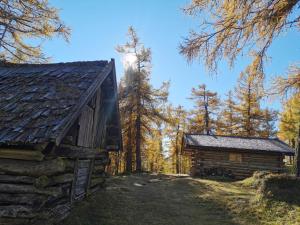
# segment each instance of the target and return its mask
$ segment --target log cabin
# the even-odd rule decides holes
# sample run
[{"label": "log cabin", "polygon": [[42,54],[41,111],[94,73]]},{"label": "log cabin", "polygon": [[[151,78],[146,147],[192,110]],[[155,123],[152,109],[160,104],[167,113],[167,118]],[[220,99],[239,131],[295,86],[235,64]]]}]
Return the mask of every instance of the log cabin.
[{"label": "log cabin", "polygon": [[36,224],[56,222],[67,216],[73,203],[77,202],[96,191],[103,184],[105,176],[105,168],[108,163],[108,151],[119,151],[122,147],[117,92],[116,77],[114,59],[110,61],[100,61],[78,62],[46,64],[23,64],[1,63],[0,68],[0,224]]},{"label": "log cabin", "polygon": [[191,176],[206,176],[213,175],[226,176],[237,179],[241,179],[252,176],[255,171],[268,171],[276,173],[281,173],[284,169],[284,156],[289,156],[294,155],[294,151],[288,145],[276,138],[241,137],[229,136],[222,136],[198,134],[184,134],[183,141],[183,148],[184,154],[190,155],[191,159]]}]

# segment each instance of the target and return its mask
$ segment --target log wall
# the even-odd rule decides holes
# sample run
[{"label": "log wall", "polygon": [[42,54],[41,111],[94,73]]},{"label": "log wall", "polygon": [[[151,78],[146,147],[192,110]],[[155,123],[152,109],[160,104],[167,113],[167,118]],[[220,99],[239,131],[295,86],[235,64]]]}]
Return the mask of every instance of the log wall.
[{"label": "log wall", "polygon": [[[68,157],[45,157],[41,160],[15,159],[0,158],[0,225],[23,224],[38,224],[46,218],[49,223],[51,222],[50,217],[54,221],[62,219],[67,216],[71,208],[71,204],[76,201],[81,199],[99,189],[104,182],[105,175],[104,174],[105,167],[108,162],[108,156],[106,150],[96,154],[94,158],[83,159],[74,154],[74,157],[69,153]],[[22,157],[19,153],[18,158]]]},{"label": "log wall", "polygon": [[232,151],[193,150],[188,150],[192,152],[191,153],[192,166],[191,171],[191,175],[197,176],[216,175],[222,175],[229,176],[235,178],[240,179],[252,176],[255,171],[269,171],[279,173],[283,170],[284,163],[283,162],[283,155],[279,153],[278,154],[266,153],[247,153]]}]

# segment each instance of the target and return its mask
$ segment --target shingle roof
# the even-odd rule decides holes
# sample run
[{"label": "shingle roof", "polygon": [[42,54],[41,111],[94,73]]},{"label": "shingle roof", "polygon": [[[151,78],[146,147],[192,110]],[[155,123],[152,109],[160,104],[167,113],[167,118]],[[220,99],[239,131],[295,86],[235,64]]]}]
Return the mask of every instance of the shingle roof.
[{"label": "shingle roof", "polygon": [[184,134],[184,141],[185,147],[193,147],[207,149],[214,149],[216,150],[225,149],[246,150],[255,151],[278,152],[288,154],[294,154],[294,151],[286,144],[278,139],[249,137],[217,136],[212,135],[194,134]]},{"label": "shingle roof", "polygon": [[95,85],[101,83],[112,69],[112,64],[107,61],[90,61],[88,62],[56,63],[52,64],[0,64],[0,143],[39,143],[53,141],[62,131],[64,126],[68,123],[74,112],[78,109],[80,102],[84,101],[88,92],[93,91]]}]

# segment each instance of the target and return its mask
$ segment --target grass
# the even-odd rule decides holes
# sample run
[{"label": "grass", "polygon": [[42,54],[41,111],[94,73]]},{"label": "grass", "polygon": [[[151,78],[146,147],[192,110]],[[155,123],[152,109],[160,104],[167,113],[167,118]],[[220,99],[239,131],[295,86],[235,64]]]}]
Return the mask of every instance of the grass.
[{"label": "grass", "polygon": [[255,187],[253,187],[253,180],[245,180],[242,182],[234,182],[205,179],[196,179],[188,177],[178,177],[170,175],[157,175],[145,174],[141,175],[135,174],[136,175],[111,177],[108,181],[106,188],[100,191],[94,196],[76,206],[68,218],[60,225],[220,225],[240,225],[262,224],[271,225],[293,225],[300,224],[300,206],[295,204],[289,204],[285,202],[269,199],[265,199],[258,195]]}]

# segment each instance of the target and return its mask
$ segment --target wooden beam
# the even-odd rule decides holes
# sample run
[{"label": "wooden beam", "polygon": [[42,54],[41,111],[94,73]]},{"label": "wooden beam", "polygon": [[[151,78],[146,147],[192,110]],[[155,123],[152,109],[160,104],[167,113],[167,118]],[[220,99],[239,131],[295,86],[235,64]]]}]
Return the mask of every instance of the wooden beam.
[{"label": "wooden beam", "polygon": [[55,154],[59,156],[71,158],[94,158],[98,155],[106,151],[93,148],[90,148],[78,146],[65,145],[61,145],[55,150]]},{"label": "wooden beam", "polygon": [[35,150],[14,149],[5,148],[1,148],[0,151],[0,158],[11,159],[27,160],[34,161],[41,161],[44,159],[44,155],[40,152]]},{"label": "wooden beam", "polygon": [[46,176],[50,176],[57,173],[64,172],[65,170],[65,165],[63,160],[59,158],[56,159],[38,162],[30,161],[22,161],[22,163],[21,164],[19,160],[5,159],[0,159],[0,172],[3,172],[7,174],[26,176],[30,176],[37,177],[45,175]]}]

